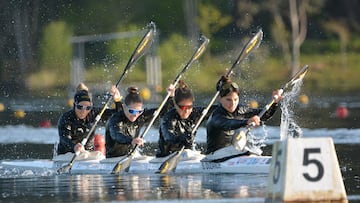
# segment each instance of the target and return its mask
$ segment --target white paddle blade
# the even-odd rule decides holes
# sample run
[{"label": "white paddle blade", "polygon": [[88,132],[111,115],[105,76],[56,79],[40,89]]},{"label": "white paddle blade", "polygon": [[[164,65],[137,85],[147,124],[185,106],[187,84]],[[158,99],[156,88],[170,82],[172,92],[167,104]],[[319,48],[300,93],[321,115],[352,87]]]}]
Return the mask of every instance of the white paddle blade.
[{"label": "white paddle blade", "polygon": [[233,146],[239,151],[243,151],[246,145],[247,141],[247,136],[245,132],[244,131],[240,131],[240,133],[236,136],[234,137],[233,142]]}]

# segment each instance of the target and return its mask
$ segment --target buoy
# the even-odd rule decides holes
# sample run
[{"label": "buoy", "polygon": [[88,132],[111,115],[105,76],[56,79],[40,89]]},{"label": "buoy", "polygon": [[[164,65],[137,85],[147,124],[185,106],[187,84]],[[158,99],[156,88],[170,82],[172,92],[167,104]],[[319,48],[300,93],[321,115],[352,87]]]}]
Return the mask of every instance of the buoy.
[{"label": "buoy", "polygon": [[2,112],[6,109],[5,108],[4,104],[0,102],[0,112]]},{"label": "buoy", "polygon": [[161,93],[163,89],[160,85],[156,85],[155,88],[155,92],[157,93]]},{"label": "buoy", "polygon": [[283,141],[278,141],[273,145],[272,158],[268,180],[268,185],[266,198],[266,202],[275,202],[279,201],[284,202],[347,202],[347,197],[333,141],[331,137],[323,137],[321,138],[289,138]]},{"label": "buoy", "polygon": [[39,127],[44,128],[50,128],[52,125],[50,121],[48,120],[44,120],[39,123]]},{"label": "buoy", "polygon": [[14,116],[17,118],[24,118],[26,114],[24,110],[19,109],[14,112]]},{"label": "buoy", "polygon": [[150,89],[145,87],[146,88],[141,89],[140,92],[140,96],[141,96],[143,100],[147,101],[150,100],[151,96],[151,92]]},{"label": "buoy", "polygon": [[336,114],[338,118],[343,119],[347,118],[348,116],[348,110],[345,104],[340,104],[336,109]]},{"label": "buoy", "polygon": [[247,105],[251,108],[258,108],[259,106],[257,101],[256,100],[252,100],[248,102],[250,103]]},{"label": "buoy", "polygon": [[74,99],[68,99],[67,101],[67,105],[71,107],[75,106],[74,105]]},{"label": "buoy", "polygon": [[303,94],[302,93],[299,97],[299,101],[301,104],[305,104],[305,105],[309,103],[309,99],[307,95]]},{"label": "buoy", "polygon": [[94,137],[94,150],[97,151],[103,152],[101,153],[104,155],[106,155],[105,141],[104,137],[100,134],[96,134]]}]

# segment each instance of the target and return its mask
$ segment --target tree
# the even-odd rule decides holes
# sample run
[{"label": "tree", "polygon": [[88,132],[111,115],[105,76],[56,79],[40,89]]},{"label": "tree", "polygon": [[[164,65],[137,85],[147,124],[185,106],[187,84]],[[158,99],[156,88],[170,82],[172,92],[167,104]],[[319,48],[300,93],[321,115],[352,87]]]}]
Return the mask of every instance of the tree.
[{"label": "tree", "polygon": [[[289,62],[290,71],[290,75],[293,76],[297,72],[300,67],[300,48],[306,38],[307,33],[308,15],[318,13],[323,6],[324,2],[323,0],[316,1],[302,0],[288,0],[288,4],[285,3],[287,2],[274,0],[268,2],[267,6],[274,17],[274,21],[273,25],[272,34],[275,40],[282,48],[285,60]],[[289,19],[290,26],[287,26],[287,19]],[[284,5],[288,6],[288,9],[284,9]],[[288,54],[290,49],[290,53],[290,57]],[[287,12],[280,12],[285,11]]]}]

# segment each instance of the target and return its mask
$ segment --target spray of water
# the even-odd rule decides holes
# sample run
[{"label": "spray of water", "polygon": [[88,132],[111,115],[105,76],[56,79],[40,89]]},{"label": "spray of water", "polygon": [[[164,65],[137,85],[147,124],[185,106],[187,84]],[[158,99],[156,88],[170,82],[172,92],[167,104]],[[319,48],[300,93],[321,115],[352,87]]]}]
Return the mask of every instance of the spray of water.
[{"label": "spray of water", "polygon": [[301,128],[300,128],[296,122],[294,111],[294,105],[296,104],[296,100],[300,92],[302,83],[303,83],[303,80],[297,80],[292,87],[291,91],[289,91],[285,92],[283,96],[284,96],[283,100],[281,102],[281,114],[280,135],[280,140],[283,140],[288,138],[289,137],[302,137],[303,133]]},{"label": "spray of water", "polygon": [[[300,92],[303,81],[298,79],[293,85],[291,90],[284,93],[283,96],[284,97],[281,103],[281,113],[280,136],[280,140],[284,140],[288,137],[301,137],[303,134],[302,130],[296,122],[294,111],[294,108],[297,101],[296,100]],[[248,145],[251,145],[252,147],[259,148],[266,146],[265,143],[268,137],[268,131],[267,127],[263,122],[262,127],[263,135],[257,136],[254,132],[250,130],[248,134]]]}]

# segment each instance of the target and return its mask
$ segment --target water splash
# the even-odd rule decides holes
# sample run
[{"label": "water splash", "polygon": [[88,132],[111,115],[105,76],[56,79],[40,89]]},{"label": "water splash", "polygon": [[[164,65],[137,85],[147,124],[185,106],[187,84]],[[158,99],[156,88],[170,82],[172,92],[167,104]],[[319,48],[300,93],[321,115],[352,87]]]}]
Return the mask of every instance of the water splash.
[{"label": "water splash", "polygon": [[263,125],[262,129],[264,133],[262,136],[257,136],[255,132],[252,130],[249,131],[247,135],[248,143],[252,148],[259,148],[264,147],[267,145],[265,144],[268,136],[268,129],[267,131],[266,125]]},{"label": "water splash", "polygon": [[302,137],[303,133],[302,130],[296,122],[294,111],[294,106],[296,102],[301,89],[301,85],[303,84],[303,80],[297,80],[292,87],[291,91],[288,91],[283,94],[283,98],[281,102],[281,114],[280,135],[280,140],[283,140],[289,137]]},{"label": "water splash", "polygon": [[[299,80],[295,82],[290,91],[284,92],[280,107],[281,111],[280,137],[280,140],[284,140],[288,137],[302,137],[303,133],[300,127],[296,122],[294,111],[294,108],[303,83],[303,80]],[[251,146],[253,148],[260,148],[266,146],[266,142],[269,136],[269,132],[267,127],[263,122],[261,132],[262,136],[254,135],[260,132],[255,133],[252,129],[247,133],[248,142],[248,146]]]}]

